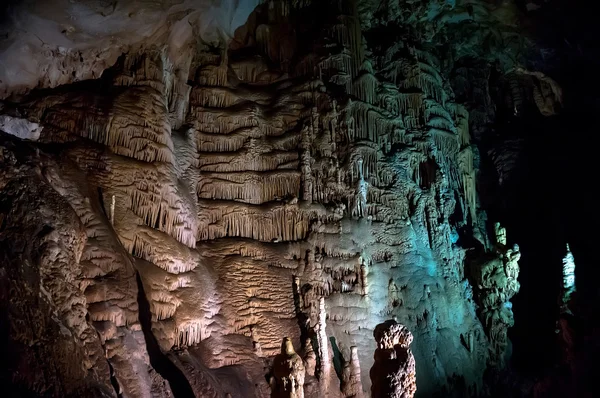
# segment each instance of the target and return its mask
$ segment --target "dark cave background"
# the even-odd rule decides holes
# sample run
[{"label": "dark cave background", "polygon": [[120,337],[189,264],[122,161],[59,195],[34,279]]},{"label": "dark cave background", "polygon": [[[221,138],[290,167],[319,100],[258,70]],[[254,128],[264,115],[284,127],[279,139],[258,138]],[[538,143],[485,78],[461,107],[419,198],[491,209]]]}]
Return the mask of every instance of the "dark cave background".
[{"label": "dark cave background", "polygon": [[[598,313],[600,269],[597,264],[597,226],[600,220],[597,210],[597,178],[595,174],[598,156],[595,117],[600,114],[600,30],[595,13],[590,10],[590,1],[550,0],[536,11],[527,13],[530,19],[527,28],[543,56],[529,59],[528,69],[541,71],[556,80],[563,90],[563,108],[557,116],[544,117],[534,108],[517,115],[502,109],[497,100],[495,133],[480,142],[482,162],[480,192],[482,203],[491,222],[499,221],[507,228],[508,244],[518,243],[522,253],[520,274],[521,290],[512,300],[516,325],[508,332],[513,344],[512,369],[524,379],[539,380],[552,374],[559,360],[559,348],[555,326],[558,315],[557,299],[561,280],[562,260],[566,252],[565,243],[569,243],[576,262],[576,312],[572,324],[576,334],[575,346],[581,362],[579,369],[592,369],[593,360],[600,352],[600,324],[594,314]],[[512,148],[505,143],[520,138],[522,144],[513,151],[517,160],[509,178],[499,185],[497,175],[486,151],[497,147]],[[593,393],[595,383],[590,372],[583,371],[576,382],[577,391],[570,391],[568,396],[586,396]]]}]

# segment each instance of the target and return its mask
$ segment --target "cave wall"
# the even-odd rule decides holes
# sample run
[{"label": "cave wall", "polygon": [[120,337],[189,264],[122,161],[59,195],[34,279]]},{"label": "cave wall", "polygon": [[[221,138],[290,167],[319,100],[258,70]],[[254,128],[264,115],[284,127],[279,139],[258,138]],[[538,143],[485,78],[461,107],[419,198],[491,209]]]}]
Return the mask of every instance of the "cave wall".
[{"label": "cave wall", "polygon": [[[465,274],[465,235],[491,250],[476,189],[478,152],[471,144],[470,127],[481,131],[488,115],[485,68],[459,70],[450,77],[447,53],[430,44],[442,25],[424,17],[431,12],[452,24],[491,11],[458,6],[442,0],[427,8],[417,3],[402,8],[399,2],[302,2],[270,1],[255,10],[229,40],[208,42],[196,31],[181,44],[173,34],[157,34],[144,44],[132,45],[112,65],[88,80],[43,80],[42,89],[10,98],[2,104],[3,131],[37,141],[25,144],[3,135],[4,160],[16,158],[3,177],[3,202],[1,235],[9,261],[3,282],[28,286],[11,273],[26,272],[27,260],[11,256],[13,241],[36,237],[22,253],[31,257],[48,238],[39,235],[37,219],[65,235],[57,243],[68,259],[56,264],[42,256],[30,272],[43,274],[48,267],[67,274],[68,287],[53,286],[50,293],[62,298],[68,288],[78,300],[76,322],[73,308],[61,312],[61,300],[11,294],[7,317],[23,304],[41,301],[81,340],[51,343],[59,350],[42,360],[41,368],[63,368],[67,349],[83,357],[92,357],[78,372],[77,380],[17,381],[32,393],[48,391],[51,396],[97,385],[110,396],[116,392],[125,396],[170,395],[179,379],[197,396],[268,396],[272,358],[280,353],[282,339],[288,336],[302,358],[316,351],[316,369],[305,376],[306,396],[341,396],[345,364],[358,359],[362,388],[367,396],[376,343],[372,335],[377,325],[393,317],[412,331],[418,395],[477,395],[494,346],[494,335],[479,321],[471,285],[482,281]],[[30,196],[60,209],[32,220],[26,214]],[[471,90],[469,73],[483,74],[484,92]],[[14,327],[7,331],[9,341],[30,341]],[[494,270],[506,281],[502,260]],[[31,318],[50,318],[50,314],[25,313]],[[20,186],[26,192],[17,197],[12,186]],[[471,55],[466,44],[456,56]],[[456,33],[443,29],[446,39]],[[53,339],[61,333],[46,331]]]}]

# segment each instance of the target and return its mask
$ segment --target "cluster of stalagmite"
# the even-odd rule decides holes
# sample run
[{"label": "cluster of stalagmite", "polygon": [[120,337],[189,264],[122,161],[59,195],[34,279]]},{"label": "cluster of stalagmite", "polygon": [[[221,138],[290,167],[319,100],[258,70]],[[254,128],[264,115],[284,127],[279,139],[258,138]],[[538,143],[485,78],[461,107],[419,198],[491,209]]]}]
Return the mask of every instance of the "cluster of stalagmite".
[{"label": "cluster of stalagmite", "polygon": [[305,369],[302,358],[295,352],[292,342],[289,338],[284,338],[281,349],[281,353],[275,357],[273,365],[273,375],[271,385],[271,396],[274,398],[304,398],[304,391]]},{"label": "cluster of stalagmite", "polygon": [[370,373],[372,382],[371,393],[373,397],[392,398],[413,398],[417,389],[416,384],[415,359],[411,350],[410,346],[413,340],[413,336],[409,330],[404,326],[394,321],[388,321],[375,327],[374,335],[377,345],[374,356],[374,363]]},{"label": "cluster of stalagmite", "polygon": [[506,229],[496,222],[495,227],[495,244],[493,249],[472,265],[471,275],[476,295],[476,299],[479,306],[478,314],[482,322],[491,344],[490,361],[496,366],[500,366],[504,363],[508,341],[507,331],[514,325],[511,298],[521,289],[518,281],[519,267],[518,262],[521,256],[518,245],[514,244],[511,249],[507,246]]}]

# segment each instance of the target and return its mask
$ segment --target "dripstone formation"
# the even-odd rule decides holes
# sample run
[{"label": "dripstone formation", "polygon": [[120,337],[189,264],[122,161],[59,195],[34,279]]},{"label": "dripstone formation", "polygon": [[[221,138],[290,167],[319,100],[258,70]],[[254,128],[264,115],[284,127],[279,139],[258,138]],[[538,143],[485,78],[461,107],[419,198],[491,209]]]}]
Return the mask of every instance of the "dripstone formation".
[{"label": "dripstone formation", "polygon": [[507,248],[506,231],[500,224],[495,223],[495,247],[472,266],[471,270],[476,298],[479,307],[478,314],[490,341],[491,349],[489,358],[493,365],[503,365],[505,360],[507,348],[509,344],[507,333],[509,328],[515,324],[510,299],[519,291],[520,287],[518,280],[519,268],[518,261],[521,255],[517,243],[511,248]]},{"label": "dripstone formation", "polygon": [[373,383],[371,390],[373,397],[406,398],[410,398],[414,397],[416,390],[415,359],[410,349],[410,345],[413,340],[413,336],[407,328],[393,321],[389,321],[377,326],[374,332],[374,336],[377,342],[377,347],[374,358],[374,364],[371,370],[371,376]]},{"label": "dripstone formation", "polygon": [[[8,87],[0,111],[0,259],[1,327],[11,353],[0,379],[16,391],[47,396],[84,396],[311,397],[414,396],[426,396],[459,388],[468,395],[478,394],[486,366],[499,366],[512,320],[509,300],[518,290],[518,250],[497,234],[494,257],[465,273],[464,260],[469,238],[491,249],[477,195],[477,151],[471,143],[470,125],[482,130],[488,115],[476,107],[484,80],[465,78],[474,71],[467,66],[454,68],[462,56],[476,57],[477,40],[460,50],[437,47],[441,36],[451,41],[461,18],[489,18],[491,30],[504,23],[497,8],[470,7],[456,2],[297,1],[269,0],[257,6],[231,37],[205,41],[190,20],[194,10],[168,10],[169,22],[138,43],[131,44],[103,71],[82,81],[40,78],[36,91]],[[536,103],[551,113],[555,93],[550,83],[536,90]],[[403,324],[383,323],[393,317]],[[527,74],[528,83],[541,77]]]}]

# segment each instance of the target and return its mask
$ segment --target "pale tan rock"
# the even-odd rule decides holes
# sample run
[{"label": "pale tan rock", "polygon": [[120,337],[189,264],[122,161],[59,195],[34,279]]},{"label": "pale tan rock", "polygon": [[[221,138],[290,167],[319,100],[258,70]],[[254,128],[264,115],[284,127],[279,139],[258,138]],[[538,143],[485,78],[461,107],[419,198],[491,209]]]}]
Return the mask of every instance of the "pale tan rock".
[{"label": "pale tan rock", "polygon": [[354,346],[350,348],[350,360],[346,362],[343,369],[341,387],[342,392],[346,398],[363,398],[363,391],[361,377],[361,372],[357,348]]}]

